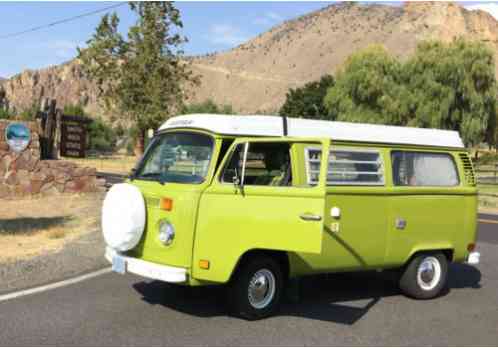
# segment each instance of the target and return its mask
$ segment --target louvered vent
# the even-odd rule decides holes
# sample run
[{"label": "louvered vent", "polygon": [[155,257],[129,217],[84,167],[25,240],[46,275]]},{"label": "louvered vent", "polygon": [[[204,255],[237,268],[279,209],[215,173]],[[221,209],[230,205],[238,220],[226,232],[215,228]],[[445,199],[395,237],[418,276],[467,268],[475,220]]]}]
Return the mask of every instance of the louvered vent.
[{"label": "louvered vent", "polygon": [[147,207],[152,208],[159,207],[159,199],[154,197],[145,197],[145,200]]},{"label": "louvered vent", "polygon": [[476,181],[473,167],[472,162],[469,157],[467,153],[460,153],[459,156],[462,162],[464,170],[465,181],[468,185],[472,186],[476,186]]}]

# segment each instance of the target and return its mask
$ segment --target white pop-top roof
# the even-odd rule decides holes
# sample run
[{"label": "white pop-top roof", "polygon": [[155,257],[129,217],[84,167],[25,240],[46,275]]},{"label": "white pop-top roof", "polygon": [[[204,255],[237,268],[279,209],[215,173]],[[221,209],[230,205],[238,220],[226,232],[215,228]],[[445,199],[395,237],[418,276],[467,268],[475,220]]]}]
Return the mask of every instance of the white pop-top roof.
[{"label": "white pop-top roof", "polygon": [[[375,143],[407,144],[414,145],[461,148],[465,147],[457,131],[407,127],[328,121],[292,118],[288,118],[288,136],[299,137],[316,137],[329,138],[333,140],[366,142]],[[170,118],[158,129],[161,130],[176,128],[191,128],[207,130],[217,134],[247,136],[283,136],[283,124],[282,117],[276,116],[248,115],[249,116],[206,114],[192,114]]]}]

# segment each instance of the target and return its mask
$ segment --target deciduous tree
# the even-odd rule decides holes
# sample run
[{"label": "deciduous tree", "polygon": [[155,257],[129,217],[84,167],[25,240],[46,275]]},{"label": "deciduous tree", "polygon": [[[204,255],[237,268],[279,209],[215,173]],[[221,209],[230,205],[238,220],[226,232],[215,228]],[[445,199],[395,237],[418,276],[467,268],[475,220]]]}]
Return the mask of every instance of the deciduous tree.
[{"label": "deciduous tree", "polygon": [[325,102],[330,118],[348,121],[447,129],[459,131],[466,145],[471,146],[486,140],[489,144],[494,144],[496,124],[496,88],[495,69],[493,52],[482,43],[459,39],[449,43],[434,41],[420,43],[413,55],[403,62],[390,55],[381,47],[372,47],[352,55],[347,61],[343,69],[337,74],[335,86],[329,89],[325,98]]},{"label": "deciduous tree", "polygon": [[198,80],[193,74],[187,61],[182,58],[181,46],[187,39],[177,32],[183,25],[180,19],[180,13],[171,2],[130,2],[130,8],[137,16],[136,24],[129,28],[127,38],[123,37],[118,31],[119,19],[116,13],[104,16],[91,39],[87,41],[88,47],[84,49],[79,49],[79,57],[87,74],[99,87],[100,97],[106,109],[136,127],[139,131],[137,151],[142,153],[146,129],[156,128],[182,106],[185,99],[184,88],[186,84],[197,84]]},{"label": "deciduous tree", "polygon": [[292,117],[303,118],[301,117],[316,119],[327,119],[327,111],[323,101],[328,89],[334,85],[334,78],[330,75],[324,75],[317,81],[309,82],[302,87],[292,88],[287,92],[285,101],[278,114]]}]

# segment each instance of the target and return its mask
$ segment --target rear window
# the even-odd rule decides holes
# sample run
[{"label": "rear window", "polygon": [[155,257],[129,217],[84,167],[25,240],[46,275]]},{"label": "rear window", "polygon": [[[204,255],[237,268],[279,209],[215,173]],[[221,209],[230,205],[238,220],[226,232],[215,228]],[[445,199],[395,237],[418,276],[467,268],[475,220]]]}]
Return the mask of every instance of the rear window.
[{"label": "rear window", "polygon": [[457,186],[459,182],[458,174],[454,160],[449,154],[443,153],[411,152],[407,151],[393,151],[391,154],[394,186],[436,186],[440,187]]}]

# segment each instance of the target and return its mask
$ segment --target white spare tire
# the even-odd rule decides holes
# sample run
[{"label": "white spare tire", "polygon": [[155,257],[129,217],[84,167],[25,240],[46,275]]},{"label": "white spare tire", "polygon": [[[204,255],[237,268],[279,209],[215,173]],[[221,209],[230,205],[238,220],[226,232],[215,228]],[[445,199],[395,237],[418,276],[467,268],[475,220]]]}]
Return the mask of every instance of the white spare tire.
[{"label": "white spare tire", "polygon": [[102,211],[102,229],[105,240],[108,246],[118,251],[125,251],[130,250],[138,244],[142,236],[145,227],[146,219],[146,209],[143,196],[137,187],[126,183],[120,183],[112,186],[104,199]]}]

